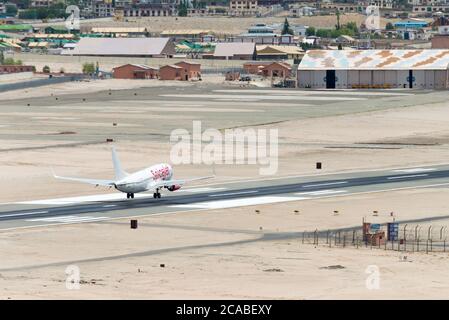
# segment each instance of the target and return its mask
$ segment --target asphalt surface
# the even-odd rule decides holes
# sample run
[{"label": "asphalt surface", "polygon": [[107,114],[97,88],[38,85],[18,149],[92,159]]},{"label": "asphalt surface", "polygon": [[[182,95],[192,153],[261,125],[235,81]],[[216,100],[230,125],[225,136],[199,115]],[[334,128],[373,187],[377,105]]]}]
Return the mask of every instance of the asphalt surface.
[{"label": "asphalt surface", "polygon": [[123,200],[91,201],[87,198],[66,199],[63,205],[55,204],[53,200],[24,203],[12,203],[0,205],[0,230],[47,225],[102,221],[117,218],[134,217],[197,210],[222,209],[242,206],[314,199],[323,197],[342,196],[357,193],[383,191],[408,188],[438,186],[449,186],[449,165],[377,171],[372,171],[270,179],[218,184],[211,184],[203,186],[183,189],[173,192],[166,191],[160,199],[153,199],[151,194],[146,197],[127,200],[123,193]]}]

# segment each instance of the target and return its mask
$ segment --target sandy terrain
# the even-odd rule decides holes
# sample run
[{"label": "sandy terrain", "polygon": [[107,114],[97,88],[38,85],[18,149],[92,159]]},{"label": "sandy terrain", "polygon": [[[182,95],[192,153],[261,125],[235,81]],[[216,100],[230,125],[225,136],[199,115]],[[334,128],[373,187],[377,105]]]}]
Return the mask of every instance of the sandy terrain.
[{"label": "sandy terrain", "polygon": [[[226,17],[216,16],[214,17],[142,17],[141,18],[131,17],[126,18],[126,21],[118,22],[111,19],[96,19],[92,21],[86,20],[81,22],[81,27],[88,30],[92,27],[122,26],[125,27],[147,27],[153,33],[157,34],[164,30],[185,30],[187,24],[189,29],[197,29],[210,30],[218,34],[237,34],[245,31],[252,25],[259,23],[274,24],[283,23],[286,17],[266,17],[262,18],[248,17]],[[290,24],[299,24],[325,28],[331,28],[335,26],[336,22],[336,15],[332,16],[318,16],[294,18],[288,18]],[[339,18],[342,24],[353,21],[360,25],[366,17],[359,14],[344,14]],[[44,26],[49,24],[32,23],[35,26]],[[386,24],[386,19],[381,19],[381,24]],[[58,24],[63,24],[63,21],[58,23],[51,23],[51,25]]]},{"label": "sandy terrain", "polygon": [[[446,254],[408,254],[408,263],[400,259],[401,253],[379,250],[317,247],[301,244],[296,233],[304,230],[327,229],[360,225],[363,216],[373,222],[388,222],[392,211],[398,220],[449,215],[448,188],[415,189],[309,200],[262,206],[161,215],[139,219],[139,230],[129,230],[128,219],[85,224],[0,232],[0,254],[6,258],[0,260],[0,298],[254,298],[356,298],[378,299],[383,298],[445,298],[449,297]],[[138,93],[143,97],[147,89],[150,97],[143,99],[133,96],[133,90],[148,84],[100,81],[31,89],[27,100],[13,92],[0,94],[3,101],[0,110],[0,185],[1,203],[108,192],[80,184],[57,182],[50,175],[52,166],[58,174],[104,178],[111,176],[110,145],[104,142],[104,136],[112,132],[117,139],[116,145],[126,169],[131,171],[153,163],[167,161],[170,149],[165,123],[188,127],[192,119],[212,120],[217,113],[220,121],[249,119],[267,113],[266,105],[273,102],[221,101],[214,99],[199,99],[206,107],[202,109],[197,101],[167,102],[152,93],[152,84]],[[315,161],[323,161],[322,173],[413,166],[448,162],[449,116],[446,103],[441,103],[444,93],[432,95],[417,95],[401,104],[407,98],[399,96],[388,99],[393,108],[361,113],[353,112],[337,115],[334,109],[352,103],[347,101],[307,106],[309,115],[262,126],[280,129],[279,175],[315,175]],[[216,182],[259,178],[257,166],[218,166]],[[81,268],[81,290],[66,290],[65,285],[65,268],[73,263]],[[210,175],[210,167],[188,165],[175,167],[177,178]],[[380,290],[368,290],[365,285],[368,265],[379,266],[381,279]],[[108,86],[121,96],[119,100],[101,101],[105,90]],[[288,110],[293,113],[296,108],[276,101],[277,112]],[[82,102],[80,92],[98,95],[97,100]],[[181,92],[198,84],[188,84],[168,88],[174,92]],[[53,94],[60,97],[62,102],[52,102],[37,99]],[[367,104],[381,103],[385,100],[374,99],[351,102]],[[119,118],[118,132],[112,131],[112,122]],[[24,109],[25,100],[33,103],[32,109]],[[190,108],[179,117],[181,106]],[[318,108],[325,108],[322,114],[312,113]],[[340,264],[344,269],[325,269]],[[380,211],[378,217],[372,217],[372,210]],[[208,84],[201,84],[200,90],[206,91]],[[434,224],[446,225],[446,219]],[[72,131],[76,134],[54,134]]]},{"label": "sandy terrain", "polygon": [[[446,276],[447,253],[404,253],[365,248],[332,248],[303,244],[295,232],[306,230],[360,224],[363,215],[373,222],[388,221],[390,210],[394,210],[398,220],[449,212],[446,202],[448,190],[428,189],[424,191],[410,190],[349,196],[281,204],[166,215],[140,218],[138,230],[130,230],[128,219],[81,225],[72,225],[4,232],[0,234],[0,249],[7,258],[0,261],[0,299],[75,298],[125,298],[230,299],[234,298],[329,299],[439,299],[449,297],[449,283]],[[68,265],[76,265],[81,271],[81,290],[67,290],[65,270]],[[377,265],[380,273],[380,289],[367,290],[367,267]],[[379,217],[369,217],[374,207],[379,211]],[[335,216],[330,213],[337,207],[342,214]],[[343,269],[325,269],[330,266],[341,266]],[[294,214],[292,209],[299,209],[301,214]],[[406,254],[407,262],[401,259]],[[259,208],[260,214],[254,212]]]}]

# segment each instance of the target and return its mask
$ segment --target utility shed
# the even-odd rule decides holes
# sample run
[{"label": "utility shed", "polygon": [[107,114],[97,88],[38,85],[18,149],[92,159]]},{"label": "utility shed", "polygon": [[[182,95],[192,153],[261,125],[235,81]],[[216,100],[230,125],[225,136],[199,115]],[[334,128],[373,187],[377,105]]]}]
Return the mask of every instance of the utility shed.
[{"label": "utility shed", "polygon": [[308,50],[298,67],[297,78],[299,88],[324,88],[333,89],[360,88],[364,89],[371,88],[405,88],[428,89],[444,89],[448,87],[449,50],[441,50],[426,49],[422,50]]}]

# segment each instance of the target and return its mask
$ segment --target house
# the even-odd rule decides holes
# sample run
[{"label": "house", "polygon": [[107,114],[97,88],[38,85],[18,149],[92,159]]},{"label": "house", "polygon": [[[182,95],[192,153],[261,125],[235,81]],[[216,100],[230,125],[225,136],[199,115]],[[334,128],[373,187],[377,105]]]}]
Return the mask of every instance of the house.
[{"label": "house", "polygon": [[256,47],[254,43],[236,43],[232,42],[230,43],[218,43],[215,48],[214,55],[213,53],[213,58],[219,59],[232,60],[255,60],[256,54]]},{"label": "house", "polygon": [[150,66],[137,64],[126,64],[118,67],[113,68],[113,78],[118,79],[154,79],[158,77],[158,69]]},{"label": "house", "polygon": [[296,46],[276,45],[256,45],[257,59],[260,60],[278,60],[295,59],[299,59],[303,57],[304,52],[301,48]]},{"label": "house", "polygon": [[336,38],[335,42],[338,44],[340,44],[343,46],[356,46],[358,42],[355,38],[352,37],[347,35],[342,35],[337,38]]},{"label": "house", "polygon": [[[193,78],[200,79],[201,77],[201,64],[182,61],[174,64],[174,65],[184,69],[184,78],[185,80],[193,79]],[[187,79],[185,77],[185,75],[187,75]]]},{"label": "house", "polygon": [[258,75],[261,75],[265,77],[277,77],[286,78],[291,75],[291,66],[288,64],[283,62],[271,61],[269,62],[260,61],[256,62],[249,62],[244,64],[243,67],[246,73]]},{"label": "house", "polygon": [[159,79],[162,80],[188,80],[188,75],[184,70],[184,68],[176,65],[166,65],[159,68]]},{"label": "house", "polygon": [[288,78],[291,74],[291,67],[289,64],[281,62],[273,62],[261,68],[261,73],[264,77],[268,77],[275,78],[273,77]]},{"label": "house", "polygon": [[167,57],[171,57],[176,53],[174,43],[168,38],[81,38],[75,49],[70,51],[69,54],[73,55],[90,56],[112,56],[135,57],[159,57],[163,58]]},{"label": "house", "polygon": [[448,81],[449,71],[449,50],[425,49],[415,50],[334,50],[330,51],[322,50],[308,50],[298,67],[297,78],[299,88],[325,88],[329,89],[364,88],[405,88],[428,89],[445,89],[449,87]]}]

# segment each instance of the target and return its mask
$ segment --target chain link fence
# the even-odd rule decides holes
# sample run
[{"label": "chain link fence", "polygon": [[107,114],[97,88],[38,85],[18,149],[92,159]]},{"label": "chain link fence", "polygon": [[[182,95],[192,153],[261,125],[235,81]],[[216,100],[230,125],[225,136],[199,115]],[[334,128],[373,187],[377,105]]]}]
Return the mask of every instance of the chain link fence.
[{"label": "chain link fence", "polygon": [[399,227],[397,237],[382,237],[384,230],[375,234],[380,236],[373,237],[371,234],[364,233],[362,228],[349,230],[331,231],[316,230],[302,233],[301,244],[308,244],[318,246],[359,248],[364,247],[374,249],[392,250],[402,252],[449,252],[447,237],[447,226],[431,225],[404,225]]}]

